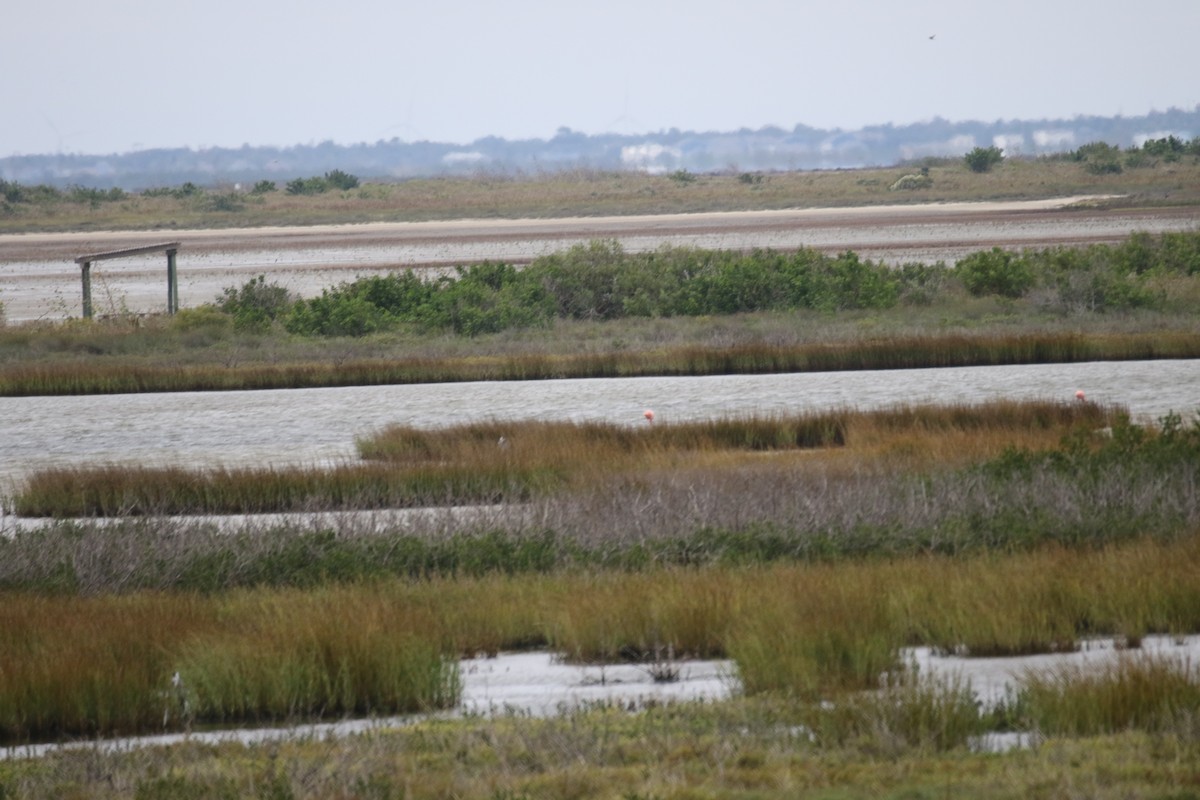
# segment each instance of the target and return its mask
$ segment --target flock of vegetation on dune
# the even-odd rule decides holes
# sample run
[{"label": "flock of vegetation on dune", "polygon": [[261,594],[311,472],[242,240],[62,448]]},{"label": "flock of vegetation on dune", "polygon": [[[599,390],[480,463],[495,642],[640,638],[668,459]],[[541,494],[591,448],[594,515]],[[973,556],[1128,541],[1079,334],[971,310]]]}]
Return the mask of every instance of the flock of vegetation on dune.
[{"label": "flock of vegetation on dune", "polygon": [[[120,752],[85,749],[0,761],[0,797],[760,797],[769,796],[1192,797],[1200,761],[1200,671],[1185,658],[1140,649],[1146,637],[1200,634],[1200,417],[1187,408],[1145,425],[1119,406],[1045,400],[854,409],[644,425],[487,420],[429,430],[394,425],[357,441],[359,459],[330,467],[159,468],[88,464],[34,471],[2,503],[18,515],[51,518],[0,538],[0,744],[452,709],[461,698],[460,656],[544,648],[575,664],[639,662],[670,680],[686,658],[729,658],[741,690],[730,701],[642,706],[636,714],[605,703],[553,716],[436,717],[340,740],[310,738],[270,744],[185,744]],[[845,253],[665,249],[637,255],[600,240],[520,266],[488,262],[430,281],[405,272],[347,282],[304,300],[259,277],[168,319],[116,313],[105,319],[0,326],[0,395],[280,388],[401,382],[870,369],[1200,356],[1200,232],[1131,236],[1121,244],[974,253],[954,264],[888,266]],[[1011,163],[990,152],[896,170],[838,172],[837,185],[884,192],[906,174],[927,178],[928,186],[890,192],[980,192],[1010,185],[1145,182],[1141,202],[1159,202],[1180,171],[1195,178],[1197,154],[1181,143],[1129,152],[1094,147],[1051,163]],[[969,684],[920,675],[903,656],[915,645],[977,657],[1069,652],[1098,637],[1125,648],[1111,669],[1030,674],[997,705],[981,705]],[[402,195],[404,187],[365,185],[313,193],[260,191],[264,206],[292,197],[312,218]],[[578,196],[613,181],[685,194],[717,176],[576,176]],[[191,192],[95,200],[96,208],[127,203],[134,218],[161,203],[200,203]],[[415,516],[400,526],[355,511],[471,506],[481,514]],[[749,195],[775,183],[824,179],[803,174],[729,177],[718,186]],[[980,735],[998,731],[1024,735],[1032,747],[1001,755],[976,752]],[[285,512],[231,531],[212,515]],[[461,197],[489,196],[492,180],[482,180]]]}]

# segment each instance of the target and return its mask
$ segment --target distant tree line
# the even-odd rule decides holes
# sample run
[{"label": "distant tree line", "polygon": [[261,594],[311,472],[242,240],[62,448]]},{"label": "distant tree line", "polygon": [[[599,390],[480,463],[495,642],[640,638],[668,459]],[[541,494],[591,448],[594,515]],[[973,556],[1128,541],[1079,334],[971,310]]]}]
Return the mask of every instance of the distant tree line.
[{"label": "distant tree line", "polygon": [[1186,156],[1200,157],[1200,136],[1186,142],[1172,135],[1164,138],[1145,141],[1140,147],[1131,147],[1123,151],[1119,146],[1101,142],[1092,142],[1058,157],[1081,163],[1087,171],[1096,174],[1118,174],[1127,168],[1133,169],[1154,167],[1160,161],[1168,163],[1177,162]]},{"label": "distant tree line", "polygon": [[960,157],[952,142],[1005,143],[1005,156],[1042,157],[1083,142],[1104,141],[1127,147],[1140,142],[1147,131],[1173,132],[1185,138],[1200,130],[1200,107],[1117,117],[1079,116],[1068,119],[956,121],[937,118],[907,125],[879,124],[856,130],[822,129],[800,124],[790,128],[774,126],[723,132],[672,129],[631,133],[586,134],[563,127],[550,137],[513,140],[488,135],[469,143],[390,140],[341,145],[331,141],[286,147],[246,146],[232,148],[160,148],[117,154],[94,155],[64,153],[0,157],[0,177],[32,184],[118,186],[128,190],[189,181],[203,185],[238,183],[252,185],[266,176],[283,185],[290,180],[323,173],[335,167],[370,177],[408,178],[451,175],[468,176],[480,171],[511,175],[585,168],[602,171],[633,169],[670,174],[680,169],[701,175],[732,168],[747,174],[766,171],[843,168],[902,163],[927,157]]},{"label": "distant tree line", "polygon": [[14,181],[0,180],[0,201],[7,204],[48,204],[65,202],[90,204],[94,206],[104,202],[120,201],[125,199],[130,195],[120,188],[100,189],[76,185],[61,189],[45,184],[26,186]]},{"label": "distant tree line", "polygon": [[[151,187],[134,194],[119,188],[101,189],[73,185],[63,189],[47,184],[27,185],[0,179],[0,202],[12,206],[20,204],[37,205],[49,205],[61,203],[85,203],[95,207],[102,203],[124,201],[133,196],[154,197],[167,197],[183,201],[195,201],[216,210],[237,211],[241,204],[228,198],[239,196],[238,192],[213,192],[191,181],[186,181],[176,186]],[[287,183],[286,192],[293,195],[312,195],[334,190],[348,190],[360,186],[359,177],[340,170],[332,170],[323,175],[296,179]],[[249,194],[258,195],[278,191],[274,181],[262,180],[254,184]]]},{"label": "distant tree line", "polygon": [[[1167,163],[1177,162],[1186,156],[1200,157],[1200,136],[1187,141],[1171,135],[1163,138],[1147,140],[1139,147],[1130,147],[1123,152],[1119,146],[1100,141],[1092,142],[1070,151],[1050,157],[1082,163],[1087,171],[1096,174],[1119,174],[1126,168],[1146,168],[1155,166],[1161,161]],[[969,169],[978,173],[988,172],[1005,158],[1003,149],[995,146],[974,148],[963,157]]]}]

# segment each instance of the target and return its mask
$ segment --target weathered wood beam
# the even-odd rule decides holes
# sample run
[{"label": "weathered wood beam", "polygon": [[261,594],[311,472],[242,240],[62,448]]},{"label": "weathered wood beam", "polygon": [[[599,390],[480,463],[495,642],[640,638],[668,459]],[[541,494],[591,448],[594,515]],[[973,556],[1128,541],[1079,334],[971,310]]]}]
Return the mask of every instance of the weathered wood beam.
[{"label": "weathered wood beam", "polygon": [[177,250],[180,246],[181,242],[167,242],[163,243],[84,255],[75,259],[75,263],[80,264],[109,259],[138,255],[147,253]]}]

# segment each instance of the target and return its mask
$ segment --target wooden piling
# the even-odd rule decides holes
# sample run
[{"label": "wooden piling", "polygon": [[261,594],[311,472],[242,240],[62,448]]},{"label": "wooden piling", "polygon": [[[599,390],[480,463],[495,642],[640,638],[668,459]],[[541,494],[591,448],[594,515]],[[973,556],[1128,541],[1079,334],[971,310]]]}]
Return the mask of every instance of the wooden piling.
[{"label": "wooden piling", "polygon": [[80,256],[74,260],[81,268],[83,318],[91,318],[93,314],[91,287],[91,267],[93,262],[97,261],[138,255],[155,252],[165,251],[167,256],[167,314],[175,314],[179,308],[176,255],[181,242],[167,242],[157,244],[141,246]]}]

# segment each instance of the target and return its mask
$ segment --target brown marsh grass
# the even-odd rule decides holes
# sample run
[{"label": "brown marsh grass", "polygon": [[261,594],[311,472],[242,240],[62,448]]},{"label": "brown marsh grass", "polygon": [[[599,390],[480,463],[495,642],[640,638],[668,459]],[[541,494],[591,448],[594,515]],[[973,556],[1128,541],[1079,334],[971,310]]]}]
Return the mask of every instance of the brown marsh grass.
[{"label": "brown marsh grass", "polygon": [[371,461],[326,469],[297,467],[194,470],[177,467],[66,467],[41,470],[29,477],[14,499],[13,507],[21,516],[120,516],[142,514],[231,513],[389,507],[517,501],[570,487],[584,488],[610,476],[682,468],[715,470],[760,461],[759,453],[776,453],[789,458],[804,451],[850,445],[854,459],[881,453],[890,461],[921,468],[938,456],[946,465],[1033,440],[1049,443],[1080,424],[1098,428],[1110,423],[1115,412],[1092,404],[996,401],[986,404],[861,411],[809,412],[791,416],[735,418],[629,427],[604,423],[514,422],[475,423],[431,430],[394,426],[358,443],[361,454]]},{"label": "brown marsh grass", "polygon": [[[0,366],[0,396],[103,394],[177,391],[216,391],[473,381],[656,376],[684,376],[980,366],[1200,357],[1200,334],[1193,330],[1084,334],[1077,332],[977,334],[925,334],[878,338],[860,337],[850,341],[777,343],[758,341],[732,345],[652,345],[643,350],[616,349],[600,352],[414,357],[407,353],[387,358],[354,359],[334,353],[319,361],[230,363],[240,357],[224,351],[215,362],[200,364],[181,363],[177,353],[167,352],[160,356],[130,356],[36,359],[17,356]],[[350,352],[369,345],[353,344]]]}]

